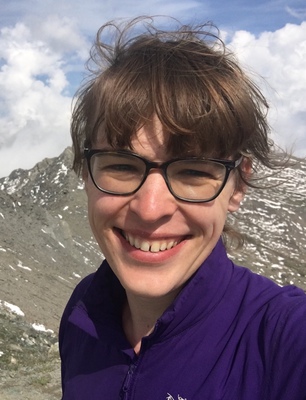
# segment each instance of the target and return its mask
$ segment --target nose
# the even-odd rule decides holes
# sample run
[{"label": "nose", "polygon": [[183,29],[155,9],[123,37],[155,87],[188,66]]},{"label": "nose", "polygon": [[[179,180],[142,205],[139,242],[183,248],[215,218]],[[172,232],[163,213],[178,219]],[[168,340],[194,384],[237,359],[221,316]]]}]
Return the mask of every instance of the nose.
[{"label": "nose", "polygon": [[161,220],[166,219],[173,215],[177,208],[177,201],[170,192],[163,177],[161,172],[157,170],[151,170],[146,179],[146,180],[139,190],[134,195],[130,202],[130,210],[136,214],[145,222],[151,224]]}]

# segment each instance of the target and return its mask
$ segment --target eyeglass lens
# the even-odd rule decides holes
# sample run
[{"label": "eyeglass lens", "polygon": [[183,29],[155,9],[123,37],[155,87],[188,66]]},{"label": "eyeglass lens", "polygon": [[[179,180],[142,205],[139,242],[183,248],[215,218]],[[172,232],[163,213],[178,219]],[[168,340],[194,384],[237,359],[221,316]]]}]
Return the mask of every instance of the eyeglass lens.
[{"label": "eyeglass lens", "polygon": [[[216,162],[207,160],[178,160],[169,164],[166,169],[166,180],[169,187],[173,194],[181,198],[192,200],[205,200],[214,197],[218,192],[222,186],[226,177],[226,168],[223,164]],[[146,173],[146,163],[140,158],[130,155],[110,153],[96,153],[91,158],[90,166],[93,180],[100,189],[115,194],[128,194],[137,190],[144,181]]]}]

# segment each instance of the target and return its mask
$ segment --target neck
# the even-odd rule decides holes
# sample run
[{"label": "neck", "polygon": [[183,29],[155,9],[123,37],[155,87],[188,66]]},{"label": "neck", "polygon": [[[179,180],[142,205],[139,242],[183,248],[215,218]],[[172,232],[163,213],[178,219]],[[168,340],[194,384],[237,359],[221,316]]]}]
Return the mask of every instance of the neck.
[{"label": "neck", "polygon": [[141,298],[127,293],[127,301],[124,307],[122,319],[124,332],[128,340],[133,347],[136,354],[138,354],[140,350],[142,338],[149,335],[153,330],[157,320],[173,301],[176,296],[176,293],[172,293],[159,299],[145,298]]}]

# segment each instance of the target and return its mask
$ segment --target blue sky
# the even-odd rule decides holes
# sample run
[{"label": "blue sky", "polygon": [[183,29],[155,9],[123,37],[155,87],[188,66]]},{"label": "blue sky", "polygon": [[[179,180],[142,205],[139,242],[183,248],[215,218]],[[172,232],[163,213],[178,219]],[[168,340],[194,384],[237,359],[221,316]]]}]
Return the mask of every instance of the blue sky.
[{"label": "blue sky", "polygon": [[140,1],[130,0],[73,0],[0,0],[0,176],[6,176],[15,168],[30,168],[43,158],[58,156],[66,146],[70,145],[69,128],[72,95],[80,83],[84,72],[84,64],[97,29],[108,20],[133,17],[140,15],[170,15],[184,22],[200,22],[211,21],[218,26],[229,47],[235,51],[240,61],[260,86],[271,104],[269,120],[273,129],[273,139],[283,147],[293,148],[296,155],[306,157],[306,0],[273,1],[259,0],[252,2],[248,0],[217,1],[193,0],[144,0]]}]

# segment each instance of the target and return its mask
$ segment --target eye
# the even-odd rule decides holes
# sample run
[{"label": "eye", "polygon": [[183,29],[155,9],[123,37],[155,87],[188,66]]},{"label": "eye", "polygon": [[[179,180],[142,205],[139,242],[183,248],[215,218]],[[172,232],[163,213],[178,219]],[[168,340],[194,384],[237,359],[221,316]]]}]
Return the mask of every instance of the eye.
[{"label": "eye", "polygon": [[179,175],[194,178],[202,178],[215,179],[215,177],[210,171],[198,169],[181,169],[183,170],[179,171],[178,172]]},{"label": "eye", "polygon": [[113,163],[115,164],[101,165],[101,170],[107,170],[115,172],[120,172],[125,173],[123,172],[131,173],[135,173],[139,172],[137,167],[135,165],[129,164],[122,164]]},{"label": "eye", "polygon": [[181,161],[171,164],[168,171],[170,179],[176,180],[178,182],[185,185],[196,185],[194,186],[203,185],[218,183],[224,179],[225,170],[223,165],[214,162],[208,161]]},{"label": "eye", "polygon": [[122,174],[128,175],[137,174],[141,174],[142,170],[141,166],[137,161],[130,157],[114,155],[115,154],[99,153],[93,157],[91,161],[92,169],[98,173],[115,175]]}]

